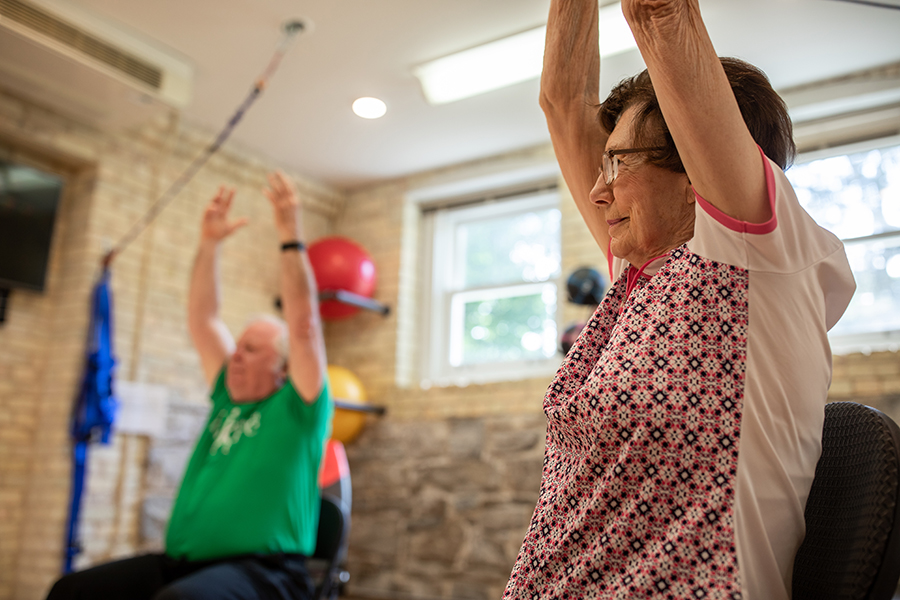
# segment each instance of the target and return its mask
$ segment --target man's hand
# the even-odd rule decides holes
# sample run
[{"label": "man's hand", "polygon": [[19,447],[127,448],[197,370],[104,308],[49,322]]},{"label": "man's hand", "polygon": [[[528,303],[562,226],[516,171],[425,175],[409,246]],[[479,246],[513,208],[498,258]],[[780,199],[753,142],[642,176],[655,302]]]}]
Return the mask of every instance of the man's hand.
[{"label": "man's hand", "polygon": [[301,204],[294,190],[294,186],[290,179],[281,171],[277,171],[268,175],[269,187],[263,189],[263,193],[269,200],[273,207],[276,228],[282,243],[300,240],[300,214]]},{"label": "man's hand", "polygon": [[[327,362],[318,305],[318,294],[314,275],[305,250],[281,251],[281,290],[284,316],[289,332],[289,347],[288,374],[295,388],[305,402],[313,403],[321,392],[325,376]],[[268,175],[269,187],[262,191],[273,207],[275,224],[281,243],[301,241],[301,204],[294,190],[294,185],[284,173],[278,171]]]},{"label": "man's hand", "polygon": [[225,362],[235,350],[234,339],[219,314],[220,300],[220,290],[218,270],[219,243],[249,221],[245,218],[229,220],[228,215],[234,196],[234,189],[221,186],[205,209],[202,221],[200,241],[191,278],[188,303],[188,324],[192,340],[199,355],[207,383],[212,385]]},{"label": "man's hand", "polygon": [[220,186],[216,195],[211,199],[204,212],[201,229],[201,240],[218,242],[227,237],[248,223],[248,218],[242,218],[229,220],[228,213],[231,207],[235,192],[233,188],[228,188]]}]

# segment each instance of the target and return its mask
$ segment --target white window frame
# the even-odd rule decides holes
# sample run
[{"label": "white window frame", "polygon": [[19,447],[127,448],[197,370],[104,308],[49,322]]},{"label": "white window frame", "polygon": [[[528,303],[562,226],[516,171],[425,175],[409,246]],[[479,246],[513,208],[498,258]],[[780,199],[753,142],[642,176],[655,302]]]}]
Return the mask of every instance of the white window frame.
[{"label": "white window frame", "polygon": [[451,326],[466,297],[487,294],[494,298],[515,296],[544,291],[547,286],[553,286],[557,304],[555,319],[557,332],[560,330],[561,318],[560,294],[562,274],[542,282],[526,282],[462,289],[461,281],[450,281],[437,275],[444,273],[453,273],[454,260],[462,259],[462,249],[454,247],[455,228],[460,223],[553,208],[560,210],[560,192],[555,186],[550,190],[546,189],[512,196],[504,199],[473,203],[469,206],[430,211],[425,215],[421,250],[427,294],[423,301],[420,348],[425,349],[420,362],[420,378],[422,387],[475,384],[525,379],[553,375],[561,362],[557,355],[546,359],[453,366],[451,358],[461,352],[462,339],[453,335]]},{"label": "white window frame", "polygon": [[[900,347],[900,330],[888,330],[884,331],[837,335],[829,333],[829,339],[833,353],[839,355],[859,352],[868,353],[876,351],[898,351]],[[900,135],[891,135],[848,144],[843,144],[818,150],[800,153],[793,164],[800,164],[833,157],[858,153],[885,147],[900,145]],[[879,240],[900,240],[900,229],[889,232],[883,232],[861,237],[841,239],[845,246]]]}]

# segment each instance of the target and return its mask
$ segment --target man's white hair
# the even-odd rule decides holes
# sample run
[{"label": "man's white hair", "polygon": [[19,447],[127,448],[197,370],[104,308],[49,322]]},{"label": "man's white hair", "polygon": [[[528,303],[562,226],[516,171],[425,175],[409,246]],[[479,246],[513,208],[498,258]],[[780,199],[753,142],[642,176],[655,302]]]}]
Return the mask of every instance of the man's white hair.
[{"label": "man's white hair", "polygon": [[277,316],[265,313],[259,313],[250,316],[247,320],[244,329],[257,322],[266,322],[274,325],[279,329],[279,334],[275,340],[275,348],[281,360],[278,366],[278,370],[284,368],[287,363],[289,356],[289,330],[285,321]]}]

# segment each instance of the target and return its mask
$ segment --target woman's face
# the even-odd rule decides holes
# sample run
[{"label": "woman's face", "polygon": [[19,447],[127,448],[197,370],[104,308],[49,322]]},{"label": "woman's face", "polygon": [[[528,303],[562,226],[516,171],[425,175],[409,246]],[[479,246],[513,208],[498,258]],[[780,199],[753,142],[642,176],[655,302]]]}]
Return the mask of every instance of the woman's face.
[{"label": "woman's face", "polygon": [[[644,153],[619,155],[617,178],[608,187],[601,172],[591,193],[591,201],[599,208],[608,224],[612,254],[638,267],[693,238],[694,208],[694,195],[687,177],[684,173],[676,173],[648,163]],[[606,151],[635,147],[633,129],[636,107],[630,107],[622,115],[607,142]]]}]

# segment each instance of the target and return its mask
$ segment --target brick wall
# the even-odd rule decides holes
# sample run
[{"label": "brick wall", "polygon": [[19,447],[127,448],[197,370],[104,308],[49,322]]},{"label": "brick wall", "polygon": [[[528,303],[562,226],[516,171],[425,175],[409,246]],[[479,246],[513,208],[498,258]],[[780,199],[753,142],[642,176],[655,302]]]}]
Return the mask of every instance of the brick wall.
[{"label": "brick wall", "polygon": [[829,401],[851,401],[860,402],[874,407],[884,412],[900,425],[900,353],[884,351],[869,354],[857,353],[834,357],[833,362],[834,373],[831,387],[829,391]]},{"label": "brick wall", "polygon": [[[69,497],[71,463],[67,433],[69,417],[82,366],[90,294],[104,250],[121,237],[212,138],[212,132],[198,131],[167,115],[137,131],[107,132],[87,127],[0,92],[0,145],[21,157],[37,157],[43,165],[69,177],[57,222],[45,293],[13,290],[5,323],[0,329],[0,599],[41,599],[60,570]],[[272,311],[277,289],[277,250],[270,206],[260,192],[268,166],[265,159],[229,145],[215,157],[145,233],[114,261],[113,280],[118,379],[163,387],[171,404],[204,403],[206,391],[197,359],[188,341],[185,324],[186,293],[202,209],[220,182],[238,188],[233,213],[251,218],[251,223],[226,244],[222,254],[223,318],[235,333],[241,329],[248,314]],[[82,523],[84,550],[77,564],[86,565],[134,552],[140,544],[140,510],[147,483],[145,469],[150,444],[144,436],[116,435],[111,445],[92,447]],[[309,240],[329,233],[343,195],[298,177],[299,190],[307,205],[306,234]]]}]

